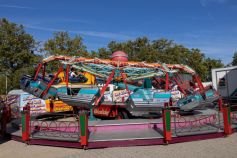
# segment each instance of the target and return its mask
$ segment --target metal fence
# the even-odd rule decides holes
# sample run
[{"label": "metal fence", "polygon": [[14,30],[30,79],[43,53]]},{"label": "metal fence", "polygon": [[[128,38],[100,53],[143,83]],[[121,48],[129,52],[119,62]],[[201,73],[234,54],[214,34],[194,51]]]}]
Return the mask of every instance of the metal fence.
[{"label": "metal fence", "polygon": [[221,113],[217,111],[211,110],[210,111],[210,112],[205,114],[201,113],[200,114],[187,116],[175,115],[175,117],[173,117],[174,126],[173,129],[173,134],[177,136],[194,135],[201,134],[214,133],[218,132],[224,128],[222,127],[223,121]]},{"label": "metal fence", "polygon": [[237,130],[237,111],[232,111],[231,114],[231,125],[232,129]]},{"label": "metal fence", "polygon": [[64,139],[70,141],[79,141],[80,137],[80,130],[79,117],[78,119],[77,115],[69,115],[64,114],[60,115],[56,115],[57,119],[53,120],[53,118],[49,119],[34,119],[30,121],[30,133],[32,138],[51,139]]}]

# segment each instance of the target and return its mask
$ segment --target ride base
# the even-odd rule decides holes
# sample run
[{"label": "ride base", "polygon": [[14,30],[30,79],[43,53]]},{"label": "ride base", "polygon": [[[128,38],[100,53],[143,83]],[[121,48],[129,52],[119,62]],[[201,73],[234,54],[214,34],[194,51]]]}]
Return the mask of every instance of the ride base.
[{"label": "ride base", "polygon": [[16,131],[9,131],[13,140],[24,142],[31,145],[43,145],[64,147],[89,149],[94,148],[119,147],[124,146],[153,145],[169,144],[183,142],[199,140],[222,137],[237,131],[237,113],[233,112],[231,113],[224,108],[222,111],[217,111],[212,109],[198,110],[192,115],[182,116],[175,114],[171,114],[170,111],[164,108],[162,118],[154,119],[140,119],[110,120],[88,121],[88,116],[83,114],[78,117],[80,118],[70,117],[53,120],[30,120],[25,118],[29,117],[27,111],[22,115],[22,124],[20,125],[18,130],[12,128],[10,129]]}]

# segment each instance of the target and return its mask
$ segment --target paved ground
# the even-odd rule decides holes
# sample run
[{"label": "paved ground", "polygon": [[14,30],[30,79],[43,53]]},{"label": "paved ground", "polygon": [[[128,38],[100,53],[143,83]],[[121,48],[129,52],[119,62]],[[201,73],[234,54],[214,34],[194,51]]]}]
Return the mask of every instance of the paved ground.
[{"label": "paved ground", "polygon": [[80,158],[84,157],[89,158],[108,158],[112,157],[121,158],[141,158],[145,157],[154,158],[160,157],[169,158],[191,158],[222,158],[226,157],[231,158],[237,158],[237,133],[236,133],[226,138],[222,138],[207,140],[191,142],[175,144],[171,144],[167,146],[158,145],[156,146],[150,146],[128,147],[121,147],[101,149],[94,149],[85,151],[80,149],[73,149],[53,147],[41,146],[32,145],[28,146],[22,143],[16,142],[14,141],[0,142],[0,158]]}]

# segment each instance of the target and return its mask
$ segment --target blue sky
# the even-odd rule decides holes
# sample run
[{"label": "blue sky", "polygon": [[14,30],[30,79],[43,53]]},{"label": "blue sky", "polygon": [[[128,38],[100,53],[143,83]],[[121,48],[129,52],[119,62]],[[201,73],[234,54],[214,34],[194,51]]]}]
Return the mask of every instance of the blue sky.
[{"label": "blue sky", "polygon": [[237,0],[82,0],[41,0],[37,1],[31,0],[0,0],[0,17],[8,18],[10,21],[24,25],[27,32],[31,34],[39,41],[44,41],[52,37],[52,33],[56,31],[68,31],[72,37],[78,34],[82,36],[85,44],[87,45],[88,50],[96,50],[97,48],[104,47],[112,40],[121,41],[132,40],[137,37],[146,36],[152,40],[162,38],[167,38],[173,40],[177,43],[182,44],[190,48],[199,48],[207,57],[211,57],[216,59],[220,59],[226,64],[231,62],[234,51],[237,51]]}]

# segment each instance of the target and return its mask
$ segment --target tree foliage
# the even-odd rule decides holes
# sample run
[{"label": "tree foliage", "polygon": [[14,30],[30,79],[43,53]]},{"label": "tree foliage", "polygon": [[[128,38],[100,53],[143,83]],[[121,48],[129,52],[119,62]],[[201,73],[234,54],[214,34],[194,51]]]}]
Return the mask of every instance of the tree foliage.
[{"label": "tree foliage", "polygon": [[61,55],[76,56],[89,57],[89,53],[86,50],[86,46],[84,45],[81,37],[77,35],[74,37],[70,37],[68,32],[56,32],[53,34],[53,38],[50,39],[45,42],[44,45],[43,51],[45,51],[47,55]]},{"label": "tree foliage", "polygon": [[[209,71],[207,73],[206,80],[211,81],[211,69],[216,68],[224,67],[224,65],[219,58],[219,60],[217,60],[209,58],[207,58],[204,63],[204,65]],[[200,73],[202,73],[201,71]]]},{"label": "tree foliage", "polygon": [[141,37],[134,40],[130,40],[125,42],[120,42],[112,41],[108,44],[107,48],[100,48],[98,51],[98,56],[101,58],[108,58],[115,51],[120,50],[125,52],[128,54],[129,60],[136,61],[157,62],[173,64],[183,64],[187,65],[191,67],[200,75],[203,80],[210,80],[211,72],[211,68],[218,68],[223,66],[220,60],[213,59],[209,58],[206,58],[204,54],[198,49],[190,49],[183,46],[175,43],[171,40],[165,39],[160,39],[151,41],[146,37]]},{"label": "tree foliage", "polygon": [[[8,74],[8,80],[10,87],[8,88],[15,88],[19,87],[19,80],[21,76],[23,73],[21,72],[25,72],[29,73],[33,68],[32,66],[40,57],[34,54],[35,49],[37,48],[37,44],[36,42],[30,34],[26,33],[22,25],[18,25],[14,23],[9,22],[7,19],[3,18],[4,19],[0,19],[0,72],[3,72],[4,74]],[[5,91],[5,89],[1,87],[0,92]],[[5,81],[6,80],[1,80],[1,86]]]},{"label": "tree foliage", "polygon": [[[69,33],[67,32],[54,32],[53,34],[53,38],[47,40],[44,44],[44,46],[42,50],[41,51],[45,53],[47,56],[54,55],[59,55],[83,57],[88,57],[91,55],[86,51],[86,47],[83,43],[83,41],[81,37],[77,35],[74,37],[70,37]],[[47,71],[48,72],[52,73],[56,72],[61,64],[59,62],[53,61],[49,63],[48,62]]]},{"label": "tree foliage", "polygon": [[235,52],[233,56],[232,65],[235,66],[237,65],[237,52]]}]

